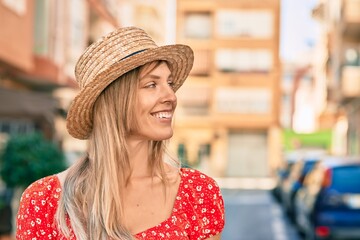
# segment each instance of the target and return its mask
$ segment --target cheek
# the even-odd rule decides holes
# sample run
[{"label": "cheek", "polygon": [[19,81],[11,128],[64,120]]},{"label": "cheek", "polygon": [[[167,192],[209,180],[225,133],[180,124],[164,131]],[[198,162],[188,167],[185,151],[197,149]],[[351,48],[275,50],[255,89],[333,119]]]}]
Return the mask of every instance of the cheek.
[{"label": "cheek", "polygon": [[152,99],[150,98],[142,98],[144,99],[139,99],[136,105],[135,104],[135,109],[136,117],[144,117],[144,115],[150,114],[152,106],[154,106],[150,103],[152,103]]}]

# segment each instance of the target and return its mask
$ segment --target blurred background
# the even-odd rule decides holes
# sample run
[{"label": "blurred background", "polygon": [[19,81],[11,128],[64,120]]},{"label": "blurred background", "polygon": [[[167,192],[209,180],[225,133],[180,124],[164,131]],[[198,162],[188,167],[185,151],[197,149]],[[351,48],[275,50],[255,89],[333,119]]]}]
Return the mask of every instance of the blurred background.
[{"label": "blurred background", "polygon": [[[348,162],[348,156],[359,156],[360,149],[360,0],[61,0],[0,0],[0,181],[0,239],[10,239],[14,230],[14,220],[21,191],[35,179],[60,171],[70,165],[86,151],[86,141],[75,140],[67,133],[65,121],[69,106],[78,89],[74,76],[74,65],[85,48],[100,37],[118,27],[135,25],[147,31],[159,45],[178,43],[190,45],[195,53],[194,66],[188,79],[178,93],[178,107],[174,122],[175,134],[169,145],[172,154],[180,159],[185,166],[196,168],[215,178],[223,190],[227,212],[227,224],[223,236],[225,240],[250,239],[321,239],[341,237],[360,239],[360,180],[355,177],[348,180],[357,184],[354,190],[336,190],[347,195],[338,197],[342,209],[352,210],[351,216],[359,216],[351,219],[351,225],[319,223],[308,209],[309,224],[305,226],[296,221],[295,199],[306,175],[296,183],[290,181],[292,176],[299,176],[307,159],[326,161],[324,156],[333,156],[340,162]],[[346,205],[346,199],[351,199],[352,206]],[[291,169],[300,161],[302,166]]]}]

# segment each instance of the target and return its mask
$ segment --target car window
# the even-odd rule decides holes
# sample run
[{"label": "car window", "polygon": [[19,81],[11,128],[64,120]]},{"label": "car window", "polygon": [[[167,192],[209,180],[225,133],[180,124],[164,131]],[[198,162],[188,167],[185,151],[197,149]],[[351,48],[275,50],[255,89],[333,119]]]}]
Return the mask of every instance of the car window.
[{"label": "car window", "polygon": [[303,173],[305,176],[308,172],[312,170],[314,166],[317,162],[316,160],[312,161],[306,161],[303,168]]},{"label": "car window", "polygon": [[301,170],[303,167],[303,162],[298,162],[294,164],[293,164],[290,171],[290,179],[295,180],[300,178],[301,176]]},{"label": "car window", "polygon": [[312,170],[306,175],[304,182],[304,187],[310,195],[316,195],[319,191],[321,188],[323,180],[324,174],[324,170],[319,163],[318,161],[316,164],[317,165],[314,165]]},{"label": "car window", "polygon": [[288,162],[286,169],[289,173],[291,169],[295,163],[293,162]]},{"label": "car window", "polygon": [[313,166],[313,167],[305,177],[304,182],[304,186],[317,185],[321,185],[323,173],[323,169],[319,166],[319,163],[316,163],[318,164]]},{"label": "car window", "polygon": [[342,192],[353,192],[360,193],[360,166],[347,166],[345,167],[338,167],[333,169],[332,176],[332,188]]}]

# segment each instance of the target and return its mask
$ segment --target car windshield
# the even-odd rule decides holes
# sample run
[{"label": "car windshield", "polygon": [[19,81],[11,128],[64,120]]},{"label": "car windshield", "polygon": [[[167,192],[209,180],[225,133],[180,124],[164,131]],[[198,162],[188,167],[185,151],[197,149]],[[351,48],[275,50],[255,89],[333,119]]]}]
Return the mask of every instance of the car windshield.
[{"label": "car windshield", "polygon": [[347,166],[345,167],[338,167],[333,169],[332,176],[333,176],[332,181],[332,188],[342,192],[347,192],[360,193],[360,166]]}]

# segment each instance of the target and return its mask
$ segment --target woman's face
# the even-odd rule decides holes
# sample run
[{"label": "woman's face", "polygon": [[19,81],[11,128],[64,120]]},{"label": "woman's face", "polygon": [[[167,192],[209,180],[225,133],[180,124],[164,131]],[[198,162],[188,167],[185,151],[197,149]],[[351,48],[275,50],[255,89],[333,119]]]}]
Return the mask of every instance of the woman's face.
[{"label": "woman's face", "polygon": [[140,72],[140,79],[137,96],[137,103],[135,107],[135,115],[137,123],[137,128],[132,131],[130,137],[142,140],[156,140],[156,141],[168,139],[173,136],[172,121],[173,116],[177,103],[177,99],[172,87],[173,85],[173,79],[170,71],[166,63],[163,62],[151,71],[146,71]]}]

